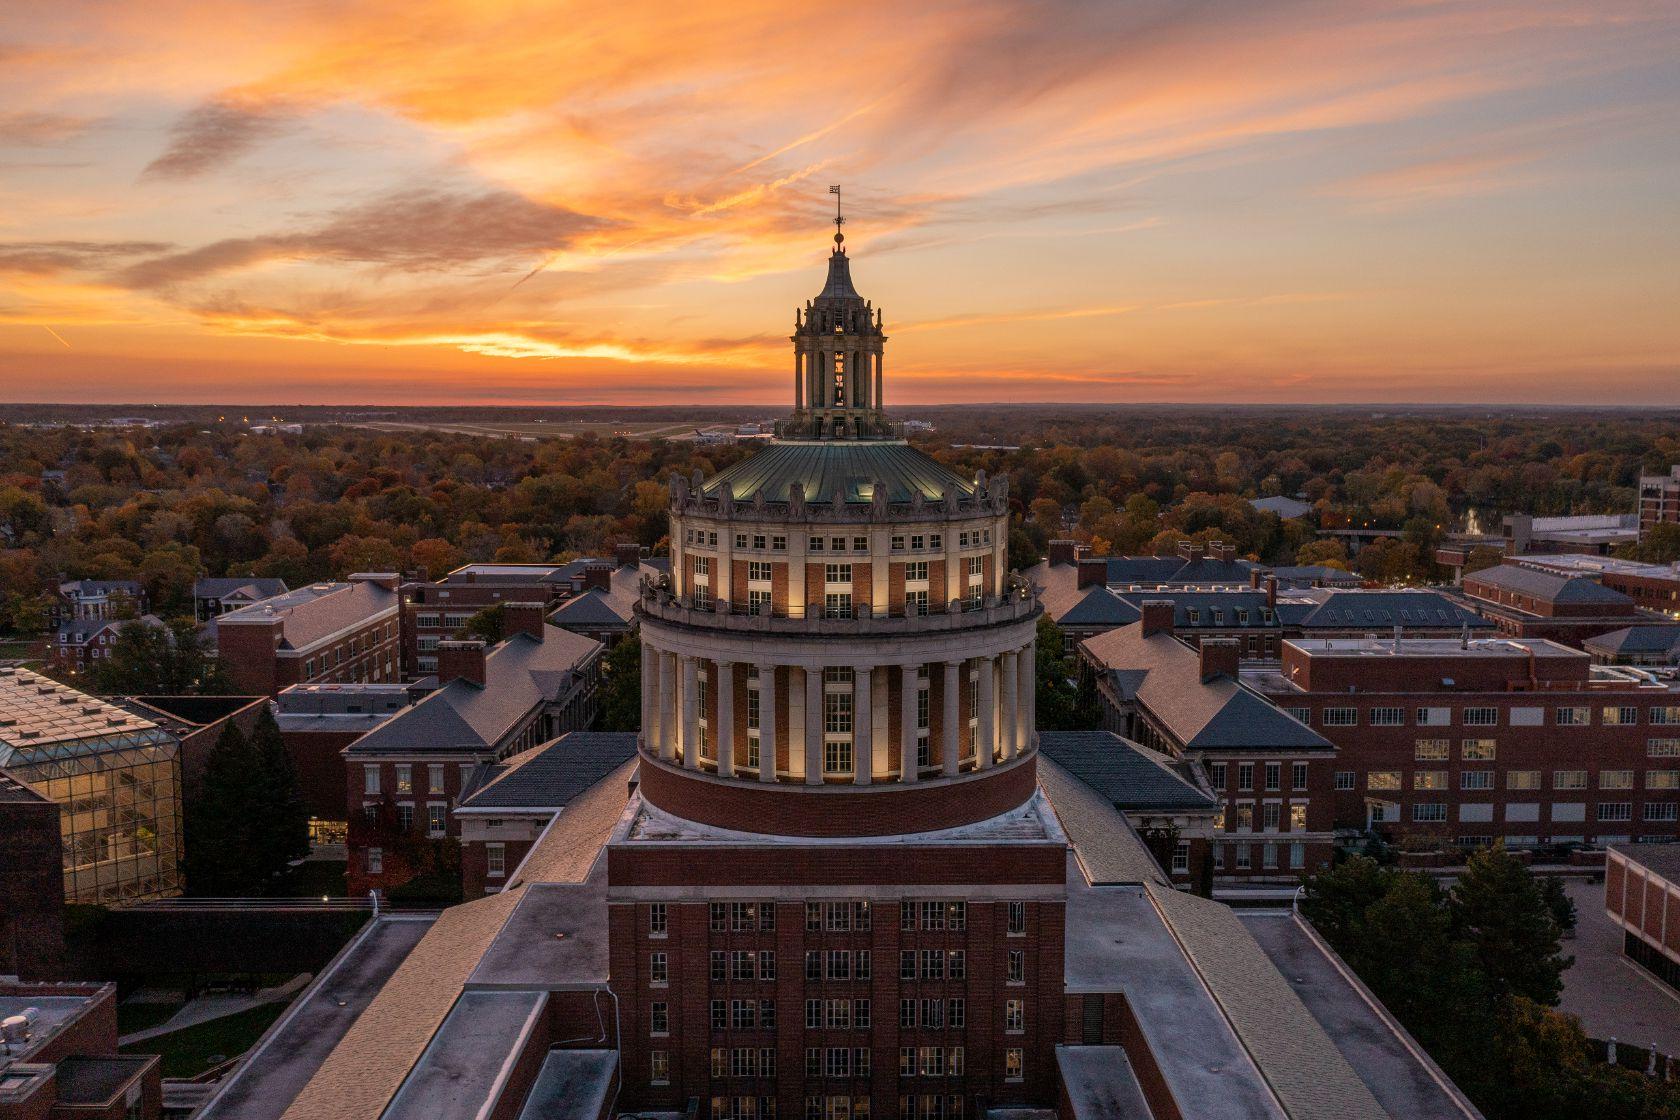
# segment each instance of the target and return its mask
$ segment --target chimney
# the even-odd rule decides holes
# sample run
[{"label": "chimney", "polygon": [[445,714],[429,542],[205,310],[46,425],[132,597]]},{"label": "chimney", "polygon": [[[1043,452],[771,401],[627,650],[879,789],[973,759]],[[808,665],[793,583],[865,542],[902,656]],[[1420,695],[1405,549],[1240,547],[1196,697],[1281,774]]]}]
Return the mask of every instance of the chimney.
[{"label": "chimney", "polygon": [[1080,557],[1077,562],[1076,588],[1083,589],[1089,587],[1106,585],[1108,564],[1105,558]]},{"label": "chimney", "polygon": [[1180,557],[1189,560],[1199,560],[1207,556],[1207,546],[1201,542],[1182,540],[1177,543],[1177,552]]},{"label": "chimney", "polygon": [[1268,573],[1265,578],[1266,599],[1268,608],[1275,609],[1277,604],[1278,588],[1278,580],[1275,574]]},{"label": "chimney", "polygon": [[637,567],[640,563],[642,552],[641,548],[636,542],[620,542],[614,546],[614,556],[617,567]]},{"label": "chimney", "polygon": [[583,585],[585,590],[593,588],[611,591],[611,576],[613,568],[610,564],[603,562],[589,563],[585,568],[583,575]]},{"label": "chimney", "polygon": [[1216,542],[1208,544],[1209,554],[1213,559],[1224,562],[1230,562],[1234,560],[1236,553],[1235,546],[1224,542]]},{"label": "chimney", "polygon": [[1262,585],[1263,571],[1258,568],[1251,568],[1249,574],[1249,579],[1250,589],[1259,590]]},{"label": "chimney", "polygon": [[1078,564],[1078,542],[1070,539],[1049,540],[1047,548],[1047,559],[1049,566],[1053,567]]},{"label": "chimney", "polygon": [[450,640],[440,641],[437,648],[438,682],[439,688],[445,687],[457,678],[463,678],[482,689],[486,683],[486,643],[481,640]]},{"label": "chimney", "polygon": [[1140,604],[1142,636],[1148,637],[1158,633],[1172,635],[1174,631],[1174,620],[1175,604],[1169,600],[1145,600]]},{"label": "chimney", "polygon": [[347,578],[347,582],[372,584],[393,592],[397,591],[401,581],[401,575],[397,572],[363,572],[350,574]]},{"label": "chimney", "polygon": [[516,602],[510,601],[504,603],[503,623],[501,636],[504,640],[522,632],[542,641],[544,637],[546,604],[539,602]]},{"label": "chimney", "polygon": [[1200,680],[1205,683],[1219,676],[1228,676],[1234,680],[1238,678],[1240,659],[1240,648],[1236,638],[1204,638],[1200,644]]}]

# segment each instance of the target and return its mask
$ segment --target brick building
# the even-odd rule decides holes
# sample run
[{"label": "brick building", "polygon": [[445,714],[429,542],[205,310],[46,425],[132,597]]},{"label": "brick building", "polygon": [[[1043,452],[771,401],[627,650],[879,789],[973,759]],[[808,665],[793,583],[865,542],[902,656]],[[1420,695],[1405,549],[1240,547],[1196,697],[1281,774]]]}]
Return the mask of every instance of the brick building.
[{"label": "brick building", "polygon": [[213,623],[219,660],[240,691],[272,696],[289,685],[322,682],[399,681],[399,615],[398,576],[389,573],[353,574],[346,582],[313,584],[218,616]]},{"label": "brick building", "polygon": [[352,894],[396,887],[415,875],[417,862],[439,855],[437,840],[454,844],[460,835],[453,809],[459,798],[477,782],[479,767],[504,760],[570,731],[584,729],[593,720],[602,646],[597,642],[543,623],[541,604],[510,605],[507,636],[492,647],[479,640],[445,642],[439,648],[438,689],[393,715],[343,748],[345,820],[349,821],[348,877]]},{"label": "brick building", "polygon": [[0,979],[0,1055],[0,1120],[158,1120],[163,1110],[159,1056],[118,1054],[116,988],[114,984],[26,983]]},{"label": "brick building", "polygon": [[1671,988],[1680,989],[1680,845],[1669,843],[1616,843],[1607,854],[1604,884],[1604,907],[1609,918],[1623,930],[1625,956]]},{"label": "brick building", "polygon": [[1593,557],[1573,555],[1519,555],[1511,558],[1513,564],[1563,576],[1588,578],[1628,597],[1640,608],[1670,618],[1680,618],[1680,565],[1646,563],[1614,557]]},{"label": "brick building", "polygon": [[1464,575],[1462,589],[1468,603],[1495,624],[1500,633],[1513,637],[1547,639],[1578,647],[1585,639],[1625,627],[1645,618],[1632,598],[1588,576],[1572,576],[1514,564],[1505,564]]},{"label": "brick building", "polygon": [[63,962],[63,916],[64,898],[59,804],[0,770],[0,839],[7,857],[0,861],[0,975],[20,976],[27,980],[59,979]]},{"label": "brick building", "polygon": [[1638,518],[1640,541],[1655,524],[1680,522],[1680,464],[1672,467],[1667,475],[1642,475],[1639,481],[1639,495]]},{"label": "brick building", "polygon": [[162,621],[149,614],[134,618],[89,618],[64,621],[56,628],[49,653],[55,669],[63,673],[78,675],[91,670],[98,662],[111,656],[111,648],[124,628],[131,626],[164,627]]},{"label": "brick building", "polygon": [[1655,624],[1629,627],[1583,639],[1582,648],[1591,655],[1595,663],[1671,667],[1680,664],[1680,624]]},{"label": "brick building", "polygon": [[1333,775],[1337,751],[1331,742],[1242,682],[1239,671],[1241,651],[1232,639],[1205,639],[1196,647],[1175,635],[1172,603],[1161,600],[1144,601],[1140,622],[1085,641],[1080,648],[1082,673],[1099,696],[1105,728],[1156,751],[1199,767],[1220,807],[1214,818],[1212,869],[1214,876],[1250,880],[1294,880],[1329,863],[1334,843]]},{"label": "brick building", "polygon": [[[882,322],[851,286],[848,258],[836,248],[823,292],[799,314],[794,415],[766,450],[712,477],[672,485],[670,578],[646,587],[639,602],[644,708],[634,758],[593,781],[565,763],[605,770],[624,746],[576,735],[514,759],[467,799],[464,861],[485,866],[482,896],[446,912],[289,1106],[285,1120],[442,1120],[521,1115],[595,1120],[626,1111],[727,1120],[975,1120],[1025,1108],[1029,1115],[1195,1117],[1199,1120],[1363,1120],[1427,1114],[1404,1096],[1431,1077],[1349,987],[1342,1003],[1367,1047],[1357,1071],[1227,907],[1176,888],[1131,816],[1211,807],[1211,795],[1178,766],[1102,734],[1064,747],[1089,782],[1051,760],[1033,724],[1031,667],[1039,605],[1031,589],[1004,576],[1007,489],[1001,479],[959,477],[898,439],[880,411]],[[501,889],[490,881],[491,843],[500,843]]]},{"label": "brick building", "polygon": [[346,843],[348,820],[345,801],[346,775],[343,749],[426,695],[420,687],[388,682],[289,685],[274,698],[272,709],[309,812],[312,846]]},{"label": "brick building", "polygon": [[143,586],[136,580],[60,580],[55,611],[58,621],[80,620],[84,621],[136,616],[147,611],[148,601]]},{"label": "brick building", "polygon": [[1509,846],[1595,844],[1675,837],[1680,806],[1680,686],[1633,670],[1591,666],[1589,654],[1544,640],[1302,639],[1285,643],[1281,668],[1245,672],[1245,681],[1285,712],[1335,744],[1335,823],[1344,828],[1377,828],[1393,836],[1423,833],[1453,845],[1472,846],[1503,838]]}]

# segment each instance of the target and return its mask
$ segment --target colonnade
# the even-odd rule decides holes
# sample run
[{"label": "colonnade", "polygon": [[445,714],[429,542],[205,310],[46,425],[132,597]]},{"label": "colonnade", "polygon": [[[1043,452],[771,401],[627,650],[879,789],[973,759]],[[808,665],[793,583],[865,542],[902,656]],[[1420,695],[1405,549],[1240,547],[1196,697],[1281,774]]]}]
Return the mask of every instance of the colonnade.
[{"label": "colonnade", "polygon": [[1035,642],[987,655],[943,661],[872,664],[764,659],[746,663],[677,653],[652,645],[644,628],[642,666],[642,750],[665,762],[744,781],[866,785],[885,782],[915,783],[1008,763],[1035,748]]}]

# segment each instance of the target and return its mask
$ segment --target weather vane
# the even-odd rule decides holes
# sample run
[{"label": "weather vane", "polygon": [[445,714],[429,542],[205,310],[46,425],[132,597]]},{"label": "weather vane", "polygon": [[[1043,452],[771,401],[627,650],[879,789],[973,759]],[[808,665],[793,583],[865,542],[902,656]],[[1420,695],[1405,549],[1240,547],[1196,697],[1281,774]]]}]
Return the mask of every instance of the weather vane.
[{"label": "weather vane", "polygon": [[844,237],[841,228],[845,220],[841,208],[841,186],[837,184],[829,185],[829,192],[836,195],[836,215],[834,222],[836,226],[835,242],[838,246],[843,243]]}]

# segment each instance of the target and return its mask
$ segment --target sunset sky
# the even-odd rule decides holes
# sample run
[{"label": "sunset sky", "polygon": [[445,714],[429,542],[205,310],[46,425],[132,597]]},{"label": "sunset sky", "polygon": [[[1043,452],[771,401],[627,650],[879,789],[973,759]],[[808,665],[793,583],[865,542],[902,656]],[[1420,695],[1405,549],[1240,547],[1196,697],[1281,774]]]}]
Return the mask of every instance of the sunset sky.
[{"label": "sunset sky", "polygon": [[0,29],[0,401],[783,404],[790,398],[792,311],[821,288],[835,182],[844,183],[854,278],[886,316],[888,400],[1657,402],[1680,406],[1680,8],[1660,2],[1393,2],[785,3],[217,2],[9,2]]}]

